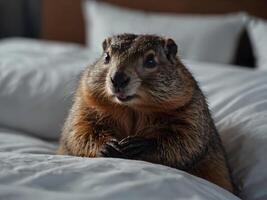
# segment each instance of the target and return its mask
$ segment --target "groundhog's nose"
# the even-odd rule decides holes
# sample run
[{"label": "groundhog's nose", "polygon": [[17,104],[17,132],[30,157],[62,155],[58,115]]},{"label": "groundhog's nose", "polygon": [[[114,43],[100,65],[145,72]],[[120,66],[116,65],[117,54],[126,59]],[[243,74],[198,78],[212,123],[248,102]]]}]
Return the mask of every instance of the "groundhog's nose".
[{"label": "groundhog's nose", "polygon": [[113,75],[115,76],[111,77],[111,81],[113,85],[114,89],[115,87],[116,92],[118,92],[122,89],[126,87],[130,81],[130,77],[127,76],[124,72],[118,71]]}]

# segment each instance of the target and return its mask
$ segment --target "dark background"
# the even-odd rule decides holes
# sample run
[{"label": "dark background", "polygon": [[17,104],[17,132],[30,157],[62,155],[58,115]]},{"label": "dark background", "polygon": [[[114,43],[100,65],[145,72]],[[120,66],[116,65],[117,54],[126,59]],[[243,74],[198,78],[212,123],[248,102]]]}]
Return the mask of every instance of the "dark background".
[{"label": "dark background", "polygon": [[31,37],[35,38],[40,36],[41,8],[41,0],[0,0],[0,38],[7,37],[23,36],[24,37]]}]

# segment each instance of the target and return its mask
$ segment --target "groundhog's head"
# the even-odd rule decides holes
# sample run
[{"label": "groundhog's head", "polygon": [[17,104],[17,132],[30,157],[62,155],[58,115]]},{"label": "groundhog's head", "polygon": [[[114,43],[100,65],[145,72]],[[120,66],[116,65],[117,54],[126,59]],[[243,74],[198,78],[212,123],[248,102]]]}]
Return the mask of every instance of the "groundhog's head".
[{"label": "groundhog's head", "polygon": [[103,53],[99,60],[88,70],[86,84],[89,88],[92,95],[95,99],[94,102],[131,107],[135,109],[148,110],[174,109],[183,105],[191,99],[194,87],[191,76],[177,57],[177,45],[172,39],[151,35],[122,34],[107,38],[102,42]]}]

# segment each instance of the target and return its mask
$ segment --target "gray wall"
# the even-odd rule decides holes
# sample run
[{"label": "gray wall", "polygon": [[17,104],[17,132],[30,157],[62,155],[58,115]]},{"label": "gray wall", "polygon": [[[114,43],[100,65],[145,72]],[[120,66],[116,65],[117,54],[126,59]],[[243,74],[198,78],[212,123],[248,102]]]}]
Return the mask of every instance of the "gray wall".
[{"label": "gray wall", "polygon": [[32,37],[38,37],[40,32],[41,10],[41,0],[0,0],[0,38],[7,37],[17,36]]}]

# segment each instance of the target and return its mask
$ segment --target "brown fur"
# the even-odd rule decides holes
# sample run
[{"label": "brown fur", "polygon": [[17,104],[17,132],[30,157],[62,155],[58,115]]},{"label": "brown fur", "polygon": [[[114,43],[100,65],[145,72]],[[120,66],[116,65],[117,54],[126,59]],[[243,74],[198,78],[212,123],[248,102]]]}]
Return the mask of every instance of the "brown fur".
[{"label": "brown fur", "polygon": [[[191,74],[184,66],[176,55],[175,48],[176,44],[171,40],[152,35],[143,35],[123,34],[106,39],[103,43],[103,49],[111,54],[111,60],[109,64],[103,64],[103,56],[93,65],[88,67],[83,74],[74,99],[74,103],[65,124],[62,135],[58,154],[67,154],[77,156],[96,157],[107,142],[114,138],[119,141],[129,136],[156,140],[156,147],[147,150],[137,157],[133,158],[161,164],[184,170],[190,173],[208,180],[232,192],[233,186],[223,147],[206,104],[205,98]],[[128,73],[132,80],[132,87],[138,86],[135,92],[139,98],[131,103],[119,103],[115,101],[112,93],[108,92],[109,82],[109,77],[115,70],[122,70]],[[148,70],[141,68],[145,53],[152,50],[155,54],[159,66],[154,70]]]}]

